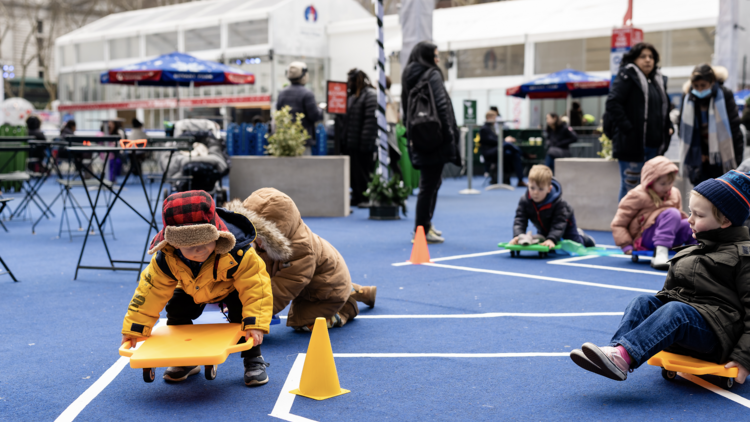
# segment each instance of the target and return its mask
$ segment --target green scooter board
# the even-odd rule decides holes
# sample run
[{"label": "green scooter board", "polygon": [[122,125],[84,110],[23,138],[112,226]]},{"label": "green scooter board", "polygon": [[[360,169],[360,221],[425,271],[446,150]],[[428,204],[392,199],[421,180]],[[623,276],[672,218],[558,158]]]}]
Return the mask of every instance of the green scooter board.
[{"label": "green scooter board", "polygon": [[549,250],[557,250],[561,249],[562,245],[558,243],[554,248],[550,248],[539,244],[530,245],[526,246],[515,244],[512,245],[508,243],[499,243],[498,247],[510,250],[511,257],[520,256],[520,251],[525,251],[538,252],[539,256],[543,258],[548,256]]}]

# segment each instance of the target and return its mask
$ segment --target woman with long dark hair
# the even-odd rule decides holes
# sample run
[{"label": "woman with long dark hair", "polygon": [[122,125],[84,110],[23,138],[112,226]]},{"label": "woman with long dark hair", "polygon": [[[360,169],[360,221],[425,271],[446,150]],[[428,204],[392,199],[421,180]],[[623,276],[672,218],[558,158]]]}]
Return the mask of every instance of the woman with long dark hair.
[{"label": "woman with long dark hair", "polygon": [[[421,175],[416,209],[415,228],[423,225],[428,243],[440,243],[444,241],[439,231],[434,228],[431,222],[436,205],[438,191],[442,182],[442,172],[444,164],[450,162],[460,165],[460,156],[458,151],[459,131],[455,120],[455,116],[449,95],[444,85],[444,77],[438,65],[439,59],[437,46],[424,40],[414,47],[402,75],[402,99],[403,121],[406,128],[409,142],[409,154],[414,167],[421,171]],[[422,80],[426,80],[431,91],[440,125],[440,133],[436,139],[421,139],[415,143],[414,133],[410,134],[409,109],[409,98],[411,90]]]},{"label": "woman with long dark hair", "polygon": [[681,139],[680,158],[681,175],[688,177],[693,185],[697,185],[706,180],[719,177],[730,170],[734,169],[742,162],[744,146],[738,110],[732,91],[722,84],[729,74],[725,68],[703,64],[695,67],[689,81],[685,84],[680,116],[679,135]]},{"label": "woman with long dark hair", "polygon": [[669,118],[669,101],[666,93],[667,77],[663,76],[659,68],[659,54],[652,44],[639,43],[623,56],[619,71],[612,85],[605,107],[604,132],[612,141],[613,158],[618,159],[621,173],[621,184],[619,199],[623,198],[629,191],[640,183],[640,174],[644,163],[658,155],[662,155],[668,148],[673,126]]},{"label": "woman with long dark hair", "polygon": [[376,115],[377,103],[377,94],[366,73],[358,69],[351,69],[348,75],[348,100],[346,120],[346,132],[345,139],[347,152],[350,157],[350,178],[352,191],[351,204],[361,208],[370,206],[368,199],[364,196],[371,174],[374,170],[378,131]]}]

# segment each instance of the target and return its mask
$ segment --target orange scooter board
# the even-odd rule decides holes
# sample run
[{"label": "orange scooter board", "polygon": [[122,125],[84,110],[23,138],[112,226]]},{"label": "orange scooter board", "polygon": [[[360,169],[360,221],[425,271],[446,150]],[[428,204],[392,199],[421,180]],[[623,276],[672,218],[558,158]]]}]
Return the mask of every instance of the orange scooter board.
[{"label": "orange scooter board", "polygon": [[673,380],[678,372],[695,375],[713,375],[725,378],[722,386],[728,389],[732,387],[734,383],[734,379],[738,374],[738,368],[726,368],[721,364],[716,364],[691,357],[662,351],[657,354],[647,361],[648,365],[662,367],[662,374],[665,379],[669,380]]},{"label": "orange scooter board", "polygon": [[[246,335],[238,323],[183,325],[175,326],[162,326],[154,330],[151,336],[145,339],[144,343],[137,349],[129,349],[127,343],[123,344],[118,351],[121,356],[130,357],[130,368],[144,368],[144,381],[149,382],[153,381],[155,367],[184,366],[192,366],[201,365],[206,366],[206,379],[214,379],[216,372],[216,366],[225,362],[229,354],[248,350],[253,347],[253,339],[241,344],[236,343]],[[214,377],[210,377],[212,371]]]}]

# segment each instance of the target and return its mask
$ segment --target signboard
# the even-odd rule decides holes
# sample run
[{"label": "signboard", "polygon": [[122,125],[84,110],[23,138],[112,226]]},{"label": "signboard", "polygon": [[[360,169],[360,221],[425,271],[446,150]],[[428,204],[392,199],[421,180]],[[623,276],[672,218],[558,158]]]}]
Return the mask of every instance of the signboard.
[{"label": "signboard", "polygon": [[613,81],[617,74],[624,55],[627,52],[635,45],[643,41],[643,30],[630,27],[625,27],[623,28],[617,28],[613,29],[611,43],[610,69]]},{"label": "signboard", "polygon": [[326,112],[332,114],[346,114],[347,108],[347,86],[346,82],[327,81],[327,91],[326,95],[327,101]]},{"label": "signboard", "polygon": [[58,111],[64,112],[99,110],[123,110],[173,108],[184,107],[184,108],[197,107],[219,107],[227,105],[241,105],[245,106],[249,105],[262,106],[270,104],[270,95],[251,95],[249,96],[211,97],[182,98],[178,100],[174,98],[164,99],[138,100],[132,100],[120,102],[100,102],[69,104],[62,104],[58,106]]},{"label": "signboard", "polygon": [[476,125],[477,121],[477,104],[476,100],[464,100],[463,105],[464,125]]}]

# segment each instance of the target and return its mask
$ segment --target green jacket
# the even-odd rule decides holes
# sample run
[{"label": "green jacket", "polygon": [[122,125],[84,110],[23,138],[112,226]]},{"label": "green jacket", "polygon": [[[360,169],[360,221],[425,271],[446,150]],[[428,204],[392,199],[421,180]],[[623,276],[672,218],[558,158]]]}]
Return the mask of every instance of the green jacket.
[{"label": "green jacket", "polygon": [[740,226],[701,232],[696,235],[699,244],[683,248],[673,257],[663,289],[655,296],[664,302],[675,301],[683,302],[693,307],[700,313],[717,336],[719,343],[713,352],[706,355],[688,351],[677,346],[670,347],[671,351],[718,363],[724,363],[730,360],[736,361],[746,368],[750,369],[750,235],[746,227]]}]

